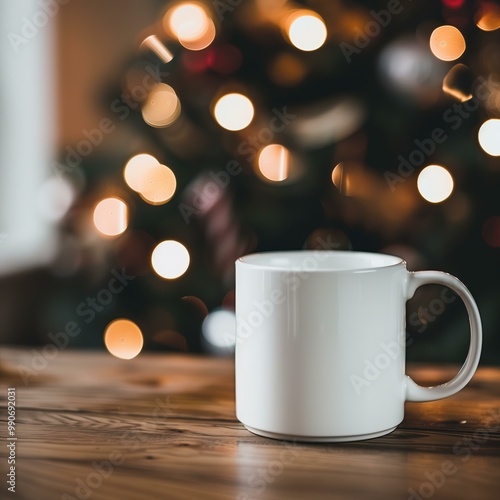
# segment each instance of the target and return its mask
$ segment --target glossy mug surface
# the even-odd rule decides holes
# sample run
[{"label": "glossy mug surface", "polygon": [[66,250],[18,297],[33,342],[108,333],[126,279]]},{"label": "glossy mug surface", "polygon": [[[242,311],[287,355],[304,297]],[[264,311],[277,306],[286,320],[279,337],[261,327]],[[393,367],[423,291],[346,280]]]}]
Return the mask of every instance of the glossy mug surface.
[{"label": "glossy mug surface", "polygon": [[[390,432],[403,420],[405,401],[430,401],[451,396],[463,388],[473,376],[479,361],[482,339],[481,322],[477,307],[469,291],[457,278],[439,271],[408,272],[405,261],[397,257],[383,254],[318,250],[263,253],[244,256],[236,261],[236,416],[251,432],[268,437],[309,441],[353,441],[381,436]],[[421,387],[405,374],[405,304],[418,287],[428,283],[442,284],[455,291],[465,303],[469,317],[471,334],[469,352],[463,367],[451,381],[435,387]]]}]

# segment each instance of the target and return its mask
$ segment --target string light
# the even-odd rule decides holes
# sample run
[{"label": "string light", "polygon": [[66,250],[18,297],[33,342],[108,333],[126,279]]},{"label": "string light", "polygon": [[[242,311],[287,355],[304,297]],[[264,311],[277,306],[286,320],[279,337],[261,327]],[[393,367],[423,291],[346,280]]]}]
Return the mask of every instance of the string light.
[{"label": "string light", "polygon": [[143,188],[143,183],[148,170],[149,169],[159,164],[158,160],[150,154],[137,154],[129,159],[124,169],[124,178],[128,186],[133,190],[137,192],[141,192]]},{"label": "string light", "polygon": [[439,203],[447,199],[451,194],[454,188],[454,184],[452,176],[444,167],[436,165],[431,165],[424,168],[419,174],[417,182],[418,190],[421,196],[426,200],[432,203]]},{"label": "string light", "polygon": [[435,57],[444,61],[452,61],[457,59],[464,53],[466,46],[465,40],[461,32],[456,27],[449,25],[445,25],[437,28],[433,31],[430,37],[430,48]]},{"label": "string light", "polygon": [[153,251],[151,259],[154,271],[161,277],[167,279],[175,279],[183,275],[189,267],[190,261],[190,256],[188,251],[184,245],[174,240],[167,240],[158,244]]},{"label": "string light", "polygon": [[450,69],[450,70],[444,78],[442,88],[444,92],[461,102],[465,102],[473,97],[471,90],[473,81],[473,77],[469,68],[463,64],[457,64]]},{"label": "string light", "polygon": [[157,36],[153,34],[146,37],[141,44],[139,48],[148,48],[154,52],[164,63],[169,63],[173,58],[173,56],[169,49],[165,46]]},{"label": "string light", "polygon": [[137,356],[141,351],[144,343],[143,339],[143,335],[139,327],[132,321],[125,319],[116,319],[107,326],[104,337],[104,342],[107,349],[112,355],[118,358],[128,360]]},{"label": "string light", "polygon": [[177,5],[167,11],[163,20],[163,26],[166,32],[177,38],[179,42],[186,48],[190,50],[201,50],[209,45],[214,40],[216,32],[214,24],[203,4],[196,2],[186,2]]},{"label": "string light", "polygon": [[144,173],[139,193],[145,202],[154,205],[161,205],[167,203],[175,194],[177,183],[174,172],[168,167],[161,164],[157,164],[149,167]]},{"label": "string light", "polygon": [[110,197],[102,200],[95,206],[94,211],[93,218],[95,226],[100,233],[107,236],[116,236],[122,234],[127,229],[128,223],[128,207],[124,201],[115,197]]},{"label": "string light", "polygon": [[248,97],[238,93],[231,93],[223,96],[216,102],[214,109],[215,118],[219,125],[228,130],[235,131],[244,129],[250,124],[254,116],[254,106]]},{"label": "string light", "polygon": [[476,24],[481,30],[486,31],[493,31],[500,28],[500,6],[496,3],[485,1],[480,4],[479,10],[476,17]]},{"label": "string light", "polygon": [[270,181],[279,182],[285,180],[289,176],[290,162],[290,154],[287,148],[278,144],[272,144],[263,148],[260,153],[258,159],[258,166],[259,170],[264,177]]},{"label": "string light", "polygon": [[314,12],[310,11],[297,11],[288,21],[287,35],[290,41],[297,49],[304,51],[313,51],[318,49],[325,43],[327,36],[327,28],[322,18]]},{"label": "string light", "polygon": [[482,149],[488,154],[492,156],[500,156],[500,119],[489,119],[482,124],[480,128],[478,133],[478,137],[479,143]]},{"label": "string light", "polygon": [[144,121],[152,127],[161,128],[169,126],[179,117],[181,110],[180,102],[173,88],[165,83],[158,83],[150,92],[142,105],[142,114]]}]

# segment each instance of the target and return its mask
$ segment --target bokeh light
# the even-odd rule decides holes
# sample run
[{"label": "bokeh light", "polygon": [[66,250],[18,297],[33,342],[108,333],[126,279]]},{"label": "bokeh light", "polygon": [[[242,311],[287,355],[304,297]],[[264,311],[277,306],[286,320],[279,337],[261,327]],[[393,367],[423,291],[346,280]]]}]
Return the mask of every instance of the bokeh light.
[{"label": "bokeh light", "polygon": [[331,176],[333,184],[339,189],[341,189],[343,176],[343,170],[344,170],[342,161],[333,168]]},{"label": "bokeh light", "polygon": [[287,32],[290,42],[297,48],[303,51],[314,51],[321,47],[324,43],[327,37],[327,29],[322,17],[311,11],[299,11],[290,18]]},{"label": "bokeh light", "polygon": [[419,174],[417,182],[418,190],[421,196],[426,200],[432,203],[439,203],[447,199],[452,193],[454,186],[453,178],[452,177],[448,170],[441,166],[435,165],[431,165],[424,168]]},{"label": "bokeh light", "polygon": [[104,342],[107,349],[112,355],[118,358],[128,360],[137,356],[141,351],[144,343],[142,333],[139,327],[133,322],[127,319],[116,319],[107,326],[104,337]]},{"label": "bokeh light", "polygon": [[224,309],[217,309],[210,312],[204,320],[202,324],[202,334],[209,350],[218,353],[229,353],[233,351],[236,343],[236,318],[234,312]]},{"label": "bokeh light", "polygon": [[492,156],[500,156],[500,119],[489,119],[482,124],[480,128],[478,133],[478,137],[479,143],[482,149],[488,154]]},{"label": "bokeh light", "polygon": [[487,1],[483,1],[480,6],[478,12],[476,16],[476,24],[481,30],[486,31],[493,31],[500,28],[500,5],[497,3]]},{"label": "bokeh light", "polygon": [[174,172],[168,167],[160,164],[150,166],[144,173],[144,176],[140,184],[141,188],[139,192],[143,200],[152,205],[160,205],[166,203],[172,198],[176,191],[177,183]]},{"label": "bokeh light", "polygon": [[132,156],[124,167],[124,178],[128,186],[133,190],[140,193],[143,189],[143,183],[149,169],[159,164],[159,162],[156,158],[149,154],[142,153]]},{"label": "bokeh light", "polygon": [[248,126],[252,121],[254,114],[254,106],[248,97],[238,93],[232,93],[222,96],[216,103],[214,109],[215,118],[219,125],[228,130],[234,131],[241,130]]},{"label": "bokeh light", "polygon": [[167,11],[163,20],[163,26],[166,32],[177,38],[180,44],[191,50],[201,50],[209,45],[215,37],[215,26],[204,5],[197,2],[183,2],[173,7]]},{"label": "bokeh light", "polygon": [[208,18],[207,30],[200,37],[195,40],[186,40],[180,39],[180,43],[186,48],[192,51],[200,51],[206,48],[214,41],[216,34],[216,29],[214,24],[212,20]]},{"label": "bokeh light", "polygon": [[333,168],[331,176],[332,182],[337,189],[338,189],[340,193],[346,196],[351,196],[351,181],[349,176],[347,172],[346,164],[344,162],[340,162]]},{"label": "bokeh light", "polygon": [[258,167],[261,174],[267,179],[271,181],[278,182],[285,180],[289,175],[291,159],[288,149],[281,145],[277,144],[270,144],[262,149],[258,157]]},{"label": "bokeh light", "polygon": [[444,61],[452,61],[457,59],[464,53],[466,46],[465,40],[461,32],[456,27],[449,25],[445,25],[437,28],[433,31],[430,37],[430,48],[435,57]]},{"label": "bokeh light", "polygon": [[491,216],[483,223],[482,230],[482,235],[485,243],[491,247],[496,248],[500,247],[500,216]]},{"label": "bokeh light", "polygon": [[128,223],[128,207],[124,201],[115,197],[102,199],[95,207],[93,217],[94,223],[99,232],[107,236],[116,236],[123,233],[127,229]]},{"label": "bokeh light", "polygon": [[144,121],[152,127],[161,128],[169,126],[177,119],[180,114],[181,110],[180,102],[173,88],[164,83],[158,83],[150,92],[142,105],[142,114]]},{"label": "bokeh light", "polygon": [[442,88],[445,93],[453,97],[460,102],[465,102],[473,97],[472,91],[473,79],[473,75],[470,69],[465,65],[459,63],[452,67],[443,80]]},{"label": "bokeh light", "polygon": [[165,63],[169,63],[173,59],[173,55],[170,51],[156,35],[153,34],[146,37],[140,45],[140,48],[147,48],[151,50]]},{"label": "bokeh light", "polygon": [[190,261],[190,256],[186,247],[177,241],[173,240],[165,240],[157,245],[153,251],[151,260],[154,271],[161,277],[167,279],[175,279],[183,275],[189,267]]}]

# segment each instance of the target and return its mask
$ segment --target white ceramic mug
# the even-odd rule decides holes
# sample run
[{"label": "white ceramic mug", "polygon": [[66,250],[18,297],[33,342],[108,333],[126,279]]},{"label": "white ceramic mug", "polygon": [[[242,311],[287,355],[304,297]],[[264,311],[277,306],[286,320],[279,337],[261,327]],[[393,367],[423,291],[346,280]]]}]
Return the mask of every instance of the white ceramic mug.
[{"label": "white ceramic mug", "polygon": [[[481,322],[477,306],[469,291],[457,278],[440,271],[408,272],[404,260],[394,256],[372,253],[332,251],[293,251],[253,254],[242,257],[236,261],[236,416],[251,432],[268,437],[309,441],[351,441],[379,437],[392,431],[403,421],[405,401],[432,401],[450,396],[461,390],[471,379],[479,362],[482,340]],[[405,304],[419,286],[430,283],[445,285],[455,291],[464,301],[470,320],[470,346],[466,361],[456,376],[449,382],[433,387],[421,387],[405,374]]]}]

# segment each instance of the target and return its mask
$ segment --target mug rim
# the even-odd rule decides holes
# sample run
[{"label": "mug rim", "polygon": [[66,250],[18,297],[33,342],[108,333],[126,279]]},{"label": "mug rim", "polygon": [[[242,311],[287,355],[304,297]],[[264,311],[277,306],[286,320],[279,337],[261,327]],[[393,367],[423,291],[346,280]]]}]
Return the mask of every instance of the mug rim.
[{"label": "mug rim", "polygon": [[[279,272],[336,273],[371,272],[396,267],[402,265],[406,266],[406,261],[400,257],[390,254],[375,252],[353,251],[342,251],[317,249],[315,250],[290,250],[280,251],[258,252],[245,255],[240,257],[236,260],[236,264],[244,265],[251,268]],[[321,267],[319,266],[315,268],[301,267],[300,264],[304,264],[305,257],[316,255],[317,259],[320,254],[329,254],[330,257],[348,258],[359,259],[363,257],[365,261],[358,266],[352,266],[345,268]],[[290,259],[294,257],[294,262],[279,265],[268,262],[258,262],[262,260],[274,258]],[[373,263],[366,265],[366,259],[381,261],[377,264]],[[301,257],[302,262],[297,261],[296,257]]]}]

